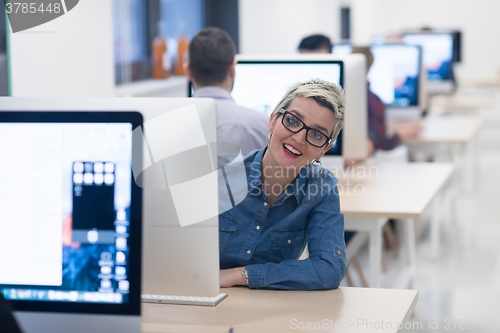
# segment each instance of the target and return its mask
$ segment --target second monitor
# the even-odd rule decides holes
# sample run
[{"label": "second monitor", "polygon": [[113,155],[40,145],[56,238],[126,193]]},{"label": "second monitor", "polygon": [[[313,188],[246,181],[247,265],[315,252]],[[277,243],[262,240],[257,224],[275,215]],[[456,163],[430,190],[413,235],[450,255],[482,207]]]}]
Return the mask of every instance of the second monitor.
[{"label": "second monitor", "polygon": [[329,154],[355,159],[361,159],[366,157],[366,116],[367,112],[366,91],[366,74],[364,57],[360,55],[351,55],[344,57],[337,57],[333,55],[307,54],[300,55],[254,56],[239,56],[236,71],[234,87],[232,93],[234,100],[239,104],[266,114],[270,114],[291,85],[300,81],[305,81],[316,78],[332,82],[346,89],[346,112],[344,128],[341,132]]}]

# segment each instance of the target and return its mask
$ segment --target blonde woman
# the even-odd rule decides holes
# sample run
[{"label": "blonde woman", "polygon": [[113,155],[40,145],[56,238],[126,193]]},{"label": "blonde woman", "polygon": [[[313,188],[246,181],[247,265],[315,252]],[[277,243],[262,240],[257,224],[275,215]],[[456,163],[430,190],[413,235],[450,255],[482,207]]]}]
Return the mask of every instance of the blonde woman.
[{"label": "blonde woman", "polygon": [[[248,194],[243,201],[230,210],[220,214],[219,220],[221,287],[240,285],[256,288],[300,290],[336,289],[344,276],[345,262],[344,222],[340,208],[335,176],[319,164],[320,159],[332,146],[343,125],[345,104],[341,89],[336,84],[316,79],[292,86],[279,103],[270,116],[268,145],[260,150],[256,150],[247,155],[244,160],[247,176]],[[307,244],[310,258],[304,260],[298,260]]]}]

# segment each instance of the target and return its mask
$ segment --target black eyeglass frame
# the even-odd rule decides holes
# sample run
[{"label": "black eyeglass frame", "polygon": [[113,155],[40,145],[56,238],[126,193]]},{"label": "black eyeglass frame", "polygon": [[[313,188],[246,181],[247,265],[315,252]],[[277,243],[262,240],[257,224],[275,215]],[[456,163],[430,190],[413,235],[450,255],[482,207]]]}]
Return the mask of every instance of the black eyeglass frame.
[{"label": "black eyeglass frame", "polygon": [[[322,133],[318,130],[310,127],[308,126],[294,114],[288,111],[283,108],[282,108],[277,111],[277,114],[279,114],[283,115],[282,121],[281,121],[283,126],[288,130],[293,133],[298,133],[304,129],[306,129],[306,135],[305,137],[307,142],[313,146],[319,148],[321,148],[328,144],[332,143],[332,138]],[[292,130],[287,127],[284,122],[284,119],[287,114],[289,114],[294,117],[299,121],[302,123],[302,127],[299,130],[295,131]],[[327,140],[320,146],[316,145],[312,143],[308,140],[308,134],[310,130],[313,130],[319,133],[324,136]]]}]

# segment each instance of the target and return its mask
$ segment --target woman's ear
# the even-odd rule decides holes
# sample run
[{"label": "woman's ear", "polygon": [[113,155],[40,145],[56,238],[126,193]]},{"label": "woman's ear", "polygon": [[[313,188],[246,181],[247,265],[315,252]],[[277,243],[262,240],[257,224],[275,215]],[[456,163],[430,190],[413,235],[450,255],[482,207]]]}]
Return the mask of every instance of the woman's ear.
[{"label": "woman's ear", "polygon": [[274,131],[275,124],[276,120],[276,115],[274,112],[270,114],[269,120],[268,129],[270,133]]},{"label": "woman's ear", "polygon": [[321,159],[326,153],[328,151],[333,147],[333,143],[329,143],[331,144],[328,144],[324,150],[320,153],[316,159],[317,161]]}]

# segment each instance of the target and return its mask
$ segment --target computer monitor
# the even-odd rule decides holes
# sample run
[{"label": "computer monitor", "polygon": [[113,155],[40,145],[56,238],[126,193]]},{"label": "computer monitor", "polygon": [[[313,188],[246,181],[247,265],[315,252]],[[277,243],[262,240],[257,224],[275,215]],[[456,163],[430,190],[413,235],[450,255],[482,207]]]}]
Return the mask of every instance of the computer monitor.
[{"label": "computer monitor", "polygon": [[352,45],[350,44],[336,44],[332,46],[332,54],[336,55],[337,56],[344,56],[349,55],[352,51]]},{"label": "computer monitor", "polygon": [[344,56],[338,56],[330,54],[299,54],[297,55],[267,55],[263,56],[239,55],[237,59],[235,83],[232,95],[236,102],[265,113],[270,113],[290,86],[295,82],[318,78],[338,84],[345,89],[346,99],[346,109],[344,126],[328,155],[341,156],[346,159],[364,159],[367,154],[366,140],[367,136],[366,61],[363,55],[356,54]]},{"label": "computer monitor", "polygon": [[141,332],[140,307],[141,275],[141,190],[133,180],[130,162],[133,154],[141,155],[141,146],[133,145],[132,132],[142,124],[142,116],[136,112],[67,112],[72,106],[56,111],[49,107],[42,111],[39,102],[24,103],[14,98],[2,98],[0,117],[0,151],[3,161],[0,165],[0,267],[0,292],[11,302],[18,320],[24,332]]},{"label": "computer monitor", "polygon": [[[138,176],[137,181],[143,188],[143,244],[142,293],[146,294],[214,297],[220,293],[219,269],[217,179],[212,177],[215,166],[210,163],[217,163],[217,149],[208,147],[208,143],[216,142],[216,113],[215,102],[208,98],[26,98],[0,98],[0,110],[20,110],[36,106],[41,109],[58,111],[69,110],[137,110],[144,116],[144,132],[137,137],[146,139],[143,165],[148,168]],[[189,186],[203,187],[203,191],[190,191]],[[204,219],[202,222],[188,225],[193,218]],[[181,220],[189,219],[186,226],[181,226]],[[202,214],[216,212],[212,216]],[[201,185],[196,181],[207,181]]]},{"label": "computer monitor", "polygon": [[385,44],[383,45],[372,45],[371,50],[374,57],[374,61],[368,75],[368,79],[370,83],[370,90],[380,98],[387,106],[391,113],[399,110],[420,116],[422,110],[421,99],[421,78],[420,74],[421,70],[421,47],[417,45],[399,44]]},{"label": "computer monitor", "polygon": [[342,155],[344,159],[357,160],[362,160],[368,157],[367,145],[368,131],[368,112],[367,89],[367,80],[366,59],[363,54],[350,54],[345,56],[327,55],[321,55],[329,57],[334,60],[341,61],[344,66],[344,81],[345,99],[346,107],[344,119],[344,126],[342,132]]},{"label": "computer monitor", "polygon": [[427,76],[429,92],[434,93],[448,93],[454,91],[456,84],[452,65],[454,60],[453,51],[453,36],[449,33],[437,33],[427,32],[425,33],[408,33],[403,36],[403,43],[408,44],[418,45],[422,46],[424,68],[427,70]]},{"label": "computer monitor", "polygon": [[421,29],[409,29],[405,30],[405,34],[450,34],[453,39],[453,54],[452,61],[455,63],[462,63],[462,34],[461,30],[455,29],[439,29],[423,28]]},{"label": "computer monitor", "polygon": [[248,56],[238,56],[235,71],[235,81],[231,95],[237,104],[256,110],[265,114],[270,115],[274,108],[286,92],[290,86],[297,82],[318,78],[343,86],[343,66],[342,62],[324,58],[320,59],[305,55],[303,56],[291,57],[279,59],[274,59],[267,56],[261,58]]},{"label": "computer monitor", "polygon": [[[238,62],[236,66],[234,87],[231,94],[236,103],[265,114],[269,116],[290,86],[297,82],[319,78],[343,86],[343,62],[334,60],[330,57],[317,57],[307,54],[285,56],[261,56],[237,55]],[[343,147],[342,140],[343,130],[327,154],[341,156]]]}]

